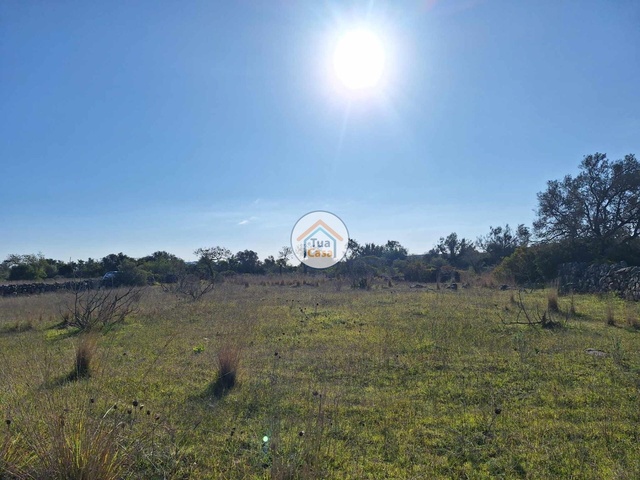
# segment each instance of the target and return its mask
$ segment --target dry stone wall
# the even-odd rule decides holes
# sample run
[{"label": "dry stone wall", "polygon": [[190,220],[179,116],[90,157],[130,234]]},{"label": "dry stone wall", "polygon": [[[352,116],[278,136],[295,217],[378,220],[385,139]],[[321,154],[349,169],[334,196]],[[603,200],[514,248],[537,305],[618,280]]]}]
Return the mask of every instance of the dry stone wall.
[{"label": "dry stone wall", "polygon": [[58,291],[63,290],[92,289],[96,288],[101,285],[101,280],[91,280],[71,281],[60,283],[30,283],[20,284],[0,285],[0,296],[32,295]]},{"label": "dry stone wall", "polygon": [[636,301],[640,300],[640,266],[628,266],[623,262],[615,264],[603,264],[569,263],[560,265],[558,272],[558,289],[560,294],[567,294],[572,291],[578,293],[601,293],[612,292],[623,298]]}]

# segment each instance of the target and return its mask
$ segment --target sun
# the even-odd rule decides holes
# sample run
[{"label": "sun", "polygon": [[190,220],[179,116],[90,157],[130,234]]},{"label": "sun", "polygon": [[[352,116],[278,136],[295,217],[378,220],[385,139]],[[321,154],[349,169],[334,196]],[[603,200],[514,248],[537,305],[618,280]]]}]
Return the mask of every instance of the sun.
[{"label": "sun", "polygon": [[385,65],[385,52],[382,44],[377,36],[371,31],[364,29],[359,29],[348,32],[342,36],[338,42],[334,52],[333,61],[334,70],[337,77],[344,86],[351,90],[362,90],[372,88],[379,84],[383,74]]}]

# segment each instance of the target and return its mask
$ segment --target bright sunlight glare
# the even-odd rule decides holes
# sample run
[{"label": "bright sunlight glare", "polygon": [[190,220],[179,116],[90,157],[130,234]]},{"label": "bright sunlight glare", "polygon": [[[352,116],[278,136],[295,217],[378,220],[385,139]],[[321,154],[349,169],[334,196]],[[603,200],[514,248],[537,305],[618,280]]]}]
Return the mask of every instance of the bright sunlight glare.
[{"label": "bright sunlight glare", "polygon": [[383,74],[385,63],[385,51],[378,37],[368,30],[362,29],[349,32],[343,35],[338,42],[333,57],[334,70],[338,78],[344,86],[352,90],[360,90],[375,87],[379,82]]}]

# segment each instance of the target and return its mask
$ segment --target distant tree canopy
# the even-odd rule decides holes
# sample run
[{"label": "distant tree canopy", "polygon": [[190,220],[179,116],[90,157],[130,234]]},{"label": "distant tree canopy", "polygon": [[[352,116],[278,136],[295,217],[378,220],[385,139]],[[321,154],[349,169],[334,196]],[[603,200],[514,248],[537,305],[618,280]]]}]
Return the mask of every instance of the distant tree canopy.
[{"label": "distant tree canopy", "polygon": [[278,254],[278,258],[275,262],[278,268],[279,273],[282,274],[284,269],[288,267],[289,258],[293,255],[293,251],[292,247],[288,246],[283,246]]},{"label": "distant tree canopy", "polygon": [[486,261],[488,265],[497,265],[502,259],[511,255],[520,247],[527,247],[531,240],[531,234],[529,229],[524,224],[520,224],[516,227],[515,231],[507,224],[504,228],[500,226],[496,227],[490,226],[490,231],[487,235],[477,238],[476,245],[487,254]]},{"label": "distant tree canopy", "polygon": [[429,253],[431,256],[440,255],[449,265],[460,268],[469,266],[475,259],[473,258],[477,253],[472,242],[464,238],[459,238],[457,233],[453,232],[446,237],[441,237],[435,247]]},{"label": "distant tree canopy", "polygon": [[407,258],[408,250],[397,241],[393,240],[389,240],[385,245],[378,245],[374,243],[369,243],[361,245],[354,239],[350,239],[347,248],[347,258],[370,257],[375,257],[382,258],[389,262],[393,262],[395,260]]},{"label": "distant tree canopy", "polygon": [[171,282],[176,280],[178,276],[184,273],[186,269],[186,265],[185,261],[170,253],[163,251],[158,251],[150,255],[142,258],[138,260],[138,263],[141,268],[151,273],[156,280],[163,282]]},{"label": "distant tree canopy", "polygon": [[232,254],[231,251],[223,247],[217,246],[216,247],[206,248],[199,248],[193,253],[198,256],[198,265],[202,271],[204,271],[206,275],[209,279],[215,279],[218,272],[225,270],[229,270],[229,263],[232,258]]},{"label": "distant tree canopy", "polygon": [[4,272],[4,276],[9,280],[42,280],[46,278],[50,278],[56,275],[58,270],[57,261],[52,259],[47,259],[40,253],[36,254],[28,254],[22,255],[14,254],[8,255],[3,264],[1,271]]}]

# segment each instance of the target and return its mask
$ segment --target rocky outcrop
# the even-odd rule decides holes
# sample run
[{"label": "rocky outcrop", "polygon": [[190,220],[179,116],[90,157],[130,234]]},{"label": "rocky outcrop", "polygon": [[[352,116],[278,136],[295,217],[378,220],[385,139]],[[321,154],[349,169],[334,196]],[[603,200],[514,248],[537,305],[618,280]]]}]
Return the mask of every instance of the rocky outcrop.
[{"label": "rocky outcrop", "polygon": [[71,281],[60,283],[30,283],[20,284],[0,285],[0,296],[32,295],[58,291],[63,290],[92,289],[97,288],[101,285],[101,280],[89,279],[90,280],[75,281]]},{"label": "rocky outcrop", "polygon": [[612,292],[623,298],[636,301],[640,300],[640,266],[628,266],[623,262],[616,264],[601,264],[571,263],[559,265],[558,274],[558,289],[560,294],[567,294],[572,291],[578,293],[601,293]]}]

